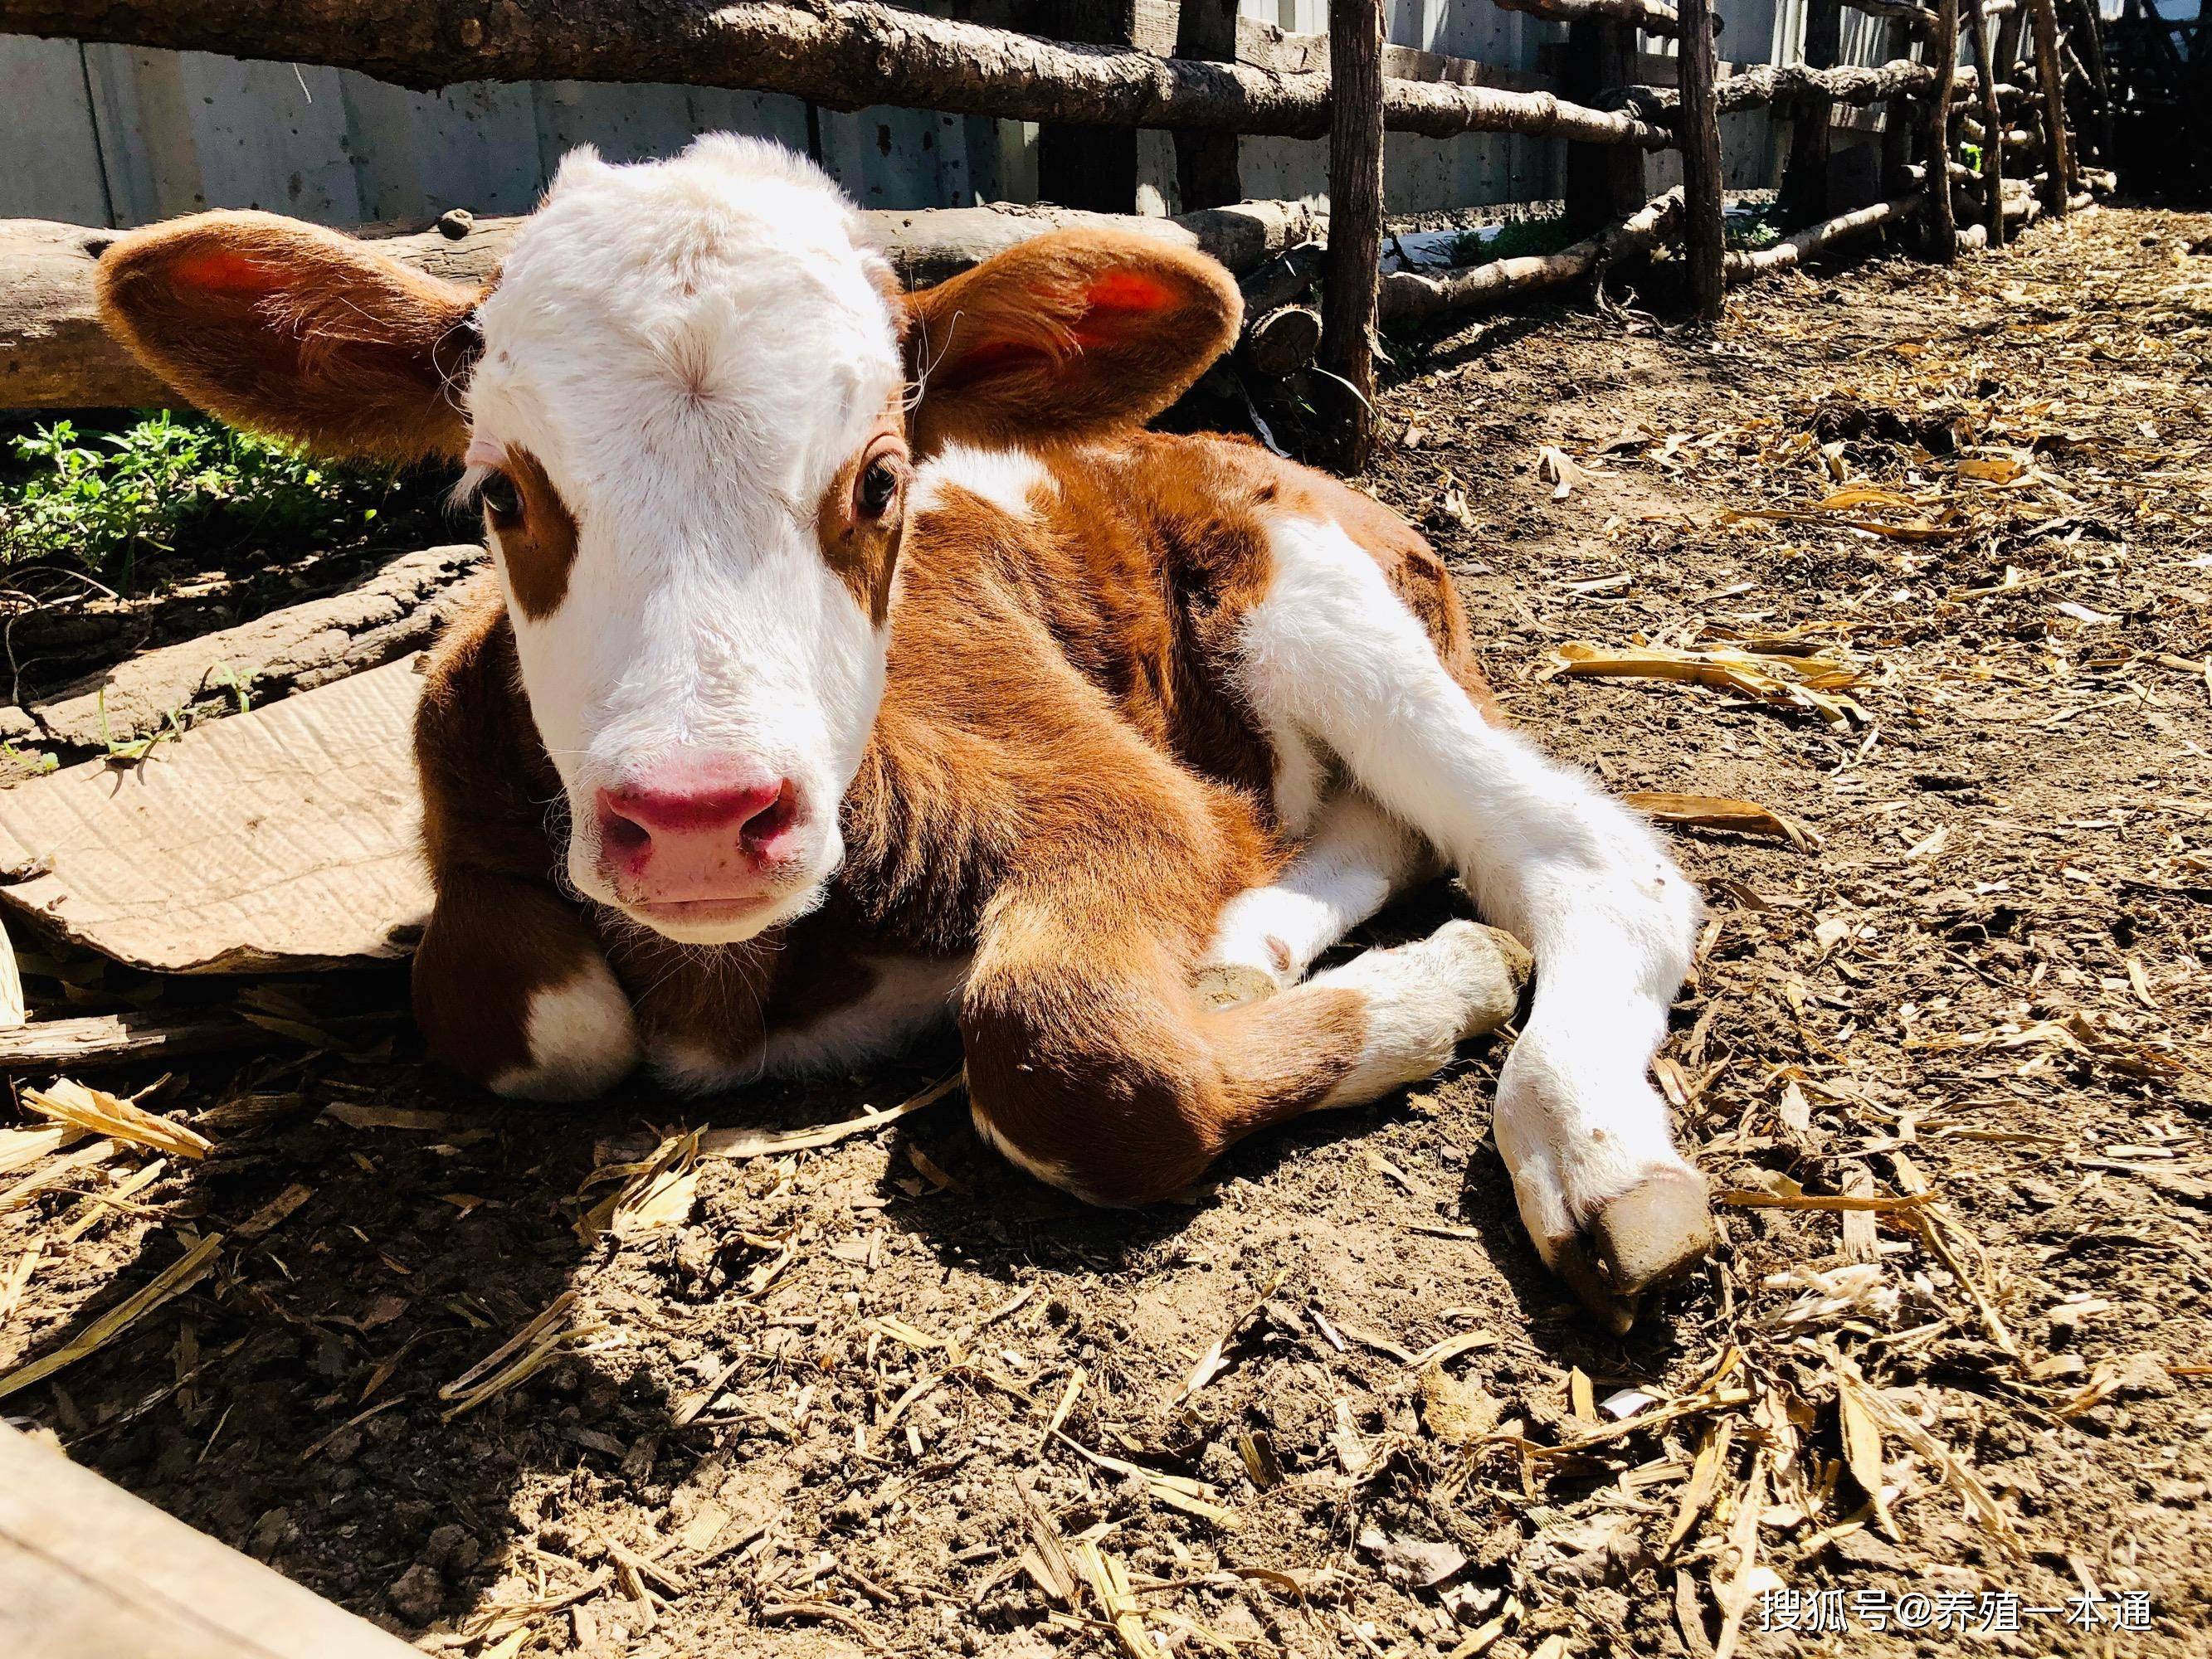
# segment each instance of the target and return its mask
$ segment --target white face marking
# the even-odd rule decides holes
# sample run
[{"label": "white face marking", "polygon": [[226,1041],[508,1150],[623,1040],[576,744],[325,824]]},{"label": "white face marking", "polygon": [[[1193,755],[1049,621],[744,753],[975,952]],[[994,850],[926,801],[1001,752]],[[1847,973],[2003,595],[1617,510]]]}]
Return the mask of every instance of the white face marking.
[{"label": "white face marking", "polygon": [[[472,461],[489,464],[513,447],[536,458],[576,524],[575,554],[559,605],[533,617],[507,589],[525,684],[536,724],[563,783],[569,817],[568,874],[580,892],[688,943],[729,943],[811,908],[842,856],[836,809],[857,769],[882,693],[885,638],[823,556],[817,505],[896,398],[904,375],[880,257],[860,247],[852,208],[813,165],[770,144],[716,135],[666,162],[612,167],[586,150],[570,155],[480,308],[484,350],[468,391]],[[702,899],[645,908],[603,867],[600,791],[683,795],[702,775],[790,786],[777,856],[735,904],[713,892],[714,848],[689,859]]]},{"label": "white face marking", "polygon": [[1057,496],[1058,482],[1035,454],[1019,449],[985,450],[955,442],[945,446],[918,470],[909,509],[916,517],[933,510],[944,503],[948,489],[959,489],[982,500],[1010,517],[1024,520],[1033,516],[1035,495]]}]

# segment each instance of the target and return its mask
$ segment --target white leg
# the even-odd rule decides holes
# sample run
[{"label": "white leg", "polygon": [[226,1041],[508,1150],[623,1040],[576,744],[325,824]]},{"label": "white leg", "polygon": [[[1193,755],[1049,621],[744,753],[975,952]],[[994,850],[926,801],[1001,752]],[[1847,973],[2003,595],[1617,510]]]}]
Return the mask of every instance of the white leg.
[{"label": "white leg", "polygon": [[1283,520],[1270,527],[1275,577],[1244,627],[1246,689],[1266,720],[1291,725],[1332,749],[1362,788],[1433,842],[1460,872],[1486,918],[1517,933],[1534,951],[1540,978],[1529,1019],[1501,1075],[1495,1130],[1524,1222],[1544,1258],[1601,1314],[1625,1329],[1639,1291],[1693,1261],[1711,1242],[1704,1182],[1674,1147],[1664,1103],[1647,1078],[1673,997],[1690,966],[1701,905],[1649,825],[1572,769],[1549,760],[1517,734],[1486,723],[1370,557],[1331,521]]},{"label": "white leg", "polygon": [[1340,789],[1322,806],[1311,836],[1273,884],[1241,893],[1225,906],[1196,978],[1201,994],[1218,1006],[1251,1000],[1297,982],[1317,957],[1383,907],[1394,895],[1436,872],[1437,862],[1428,845],[1354,789]]}]

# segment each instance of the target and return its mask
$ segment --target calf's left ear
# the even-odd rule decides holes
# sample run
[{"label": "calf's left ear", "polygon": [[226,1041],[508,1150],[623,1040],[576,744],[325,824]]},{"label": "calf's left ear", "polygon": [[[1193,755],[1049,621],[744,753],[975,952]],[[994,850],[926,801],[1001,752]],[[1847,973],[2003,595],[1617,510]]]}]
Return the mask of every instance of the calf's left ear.
[{"label": "calf's left ear", "polygon": [[185,398],[237,425],[295,439],[323,453],[408,461],[464,449],[468,434],[454,390],[473,361],[477,339],[466,323],[481,290],[428,276],[352,237],[274,215],[240,211],[201,214],[123,235],[100,258],[97,295],[103,325]]},{"label": "calf's left ear", "polygon": [[916,450],[925,453],[953,441],[999,444],[1024,440],[1101,435],[1139,426],[1174,402],[1234,340],[1242,319],[1242,299],[1235,283],[1218,261],[1160,239],[1121,229],[1054,231],[1025,242],[944,283],[906,296],[908,369],[922,389],[912,429]]}]

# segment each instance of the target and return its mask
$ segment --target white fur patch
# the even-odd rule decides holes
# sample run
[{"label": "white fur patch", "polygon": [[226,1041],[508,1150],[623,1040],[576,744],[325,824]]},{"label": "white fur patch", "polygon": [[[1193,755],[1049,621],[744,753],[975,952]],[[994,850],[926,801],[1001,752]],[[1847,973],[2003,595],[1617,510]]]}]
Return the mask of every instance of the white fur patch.
[{"label": "white fur patch", "polygon": [[920,468],[913,488],[910,511],[919,517],[945,506],[948,491],[956,489],[981,499],[1009,517],[1026,520],[1033,515],[1036,495],[1057,495],[1058,482],[1034,453],[1017,448],[987,450],[957,443],[947,445]]},{"label": "white fur patch", "polygon": [[639,1042],[631,1004],[604,961],[594,955],[570,979],[532,993],[526,1023],[531,1063],[508,1071],[490,1080],[493,1091],[509,1097],[550,1101],[585,1100],[605,1092],[632,1069],[639,1059]]}]

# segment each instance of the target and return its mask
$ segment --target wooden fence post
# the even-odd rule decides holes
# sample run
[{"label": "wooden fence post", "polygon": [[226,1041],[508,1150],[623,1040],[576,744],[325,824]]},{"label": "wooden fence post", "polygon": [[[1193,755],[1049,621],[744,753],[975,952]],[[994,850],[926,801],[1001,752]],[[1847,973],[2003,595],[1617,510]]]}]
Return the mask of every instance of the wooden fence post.
[{"label": "wooden fence post", "polygon": [[[1038,192],[1040,198],[1067,208],[1122,214],[1134,212],[1137,198],[1139,137],[1134,128],[1050,122],[1040,125],[1037,144]],[[1021,26],[1037,33],[1072,41],[1127,46],[1133,38],[1135,10],[1133,0],[1021,0]]]},{"label": "wooden fence post", "polygon": [[[1831,100],[1807,100],[1796,112],[1792,124],[1790,156],[1778,206],[1784,222],[1794,227],[1826,219],[1831,212],[1829,179],[1833,106]],[[1838,64],[1841,44],[1841,0],[1807,0],[1802,59],[1808,67],[1825,70]]]},{"label": "wooden fence post", "polygon": [[1924,134],[1924,193],[1923,207],[1926,257],[1939,263],[1954,263],[1957,257],[1956,226],[1952,204],[1949,173],[1951,105],[1956,70],[1959,0],[1939,0],[1936,21],[1929,34],[1929,61],[1936,70],[1936,79],[1922,108]]},{"label": "wooden fence post", "polygon": [[1717,59],[1711,24],[1711,0],[1684,0],[1680,8],[1680,133],[1685,177],[1684,243],[1689,276],[1690,313],[1708,324],[1719,321],[1725,294],[1723,177],[1716,89]]},{"label": "wooden fence post", "polygon": [[[1911,192],[1905,169],[1911,159],[1913,105],[1907,98],[1888,100],[1885,108],[1881,150],[1881,196],[1885,199],[1897,199]],[[1893,18],[1886,25],[1883,52],[1885,62],[1909,58],[1916,45],[1914,33],[1905,21]]]},{"label": "wooden fence post", "polygon": [[2025,0],[2033,30],[2035,53],[2042,94],[2046,139],[2044,159],[2046,173],[2045,206],[2053,217],[2065,216],[2072,175],[2071,154],[2066,125],[2066,109],[2053,0]]},{"label": "wooden fence post", "polygon": [[[1617,222],[1635,212],[1646,200],[1643,151],[1632,146],[1569,143],[1566,160],[1565,212],[1568,227],[1579,233]],[[1637,82],[1637,28],[1633,24],[1606,18],[1577,18],[1570,22],[1562,81],[1563,94],[1574,101],[1594,104],[1603,93]]]},{"label": "wooden fence post", "polygon": [[1383,0],[1329,0],[1331,90],[1330,215],[1325,273],[1322,336],[1316,362],[1342,384],[1331,383],[1331,402],[1341,410],[1340,465],[1350,471],[1364,467],[1374,439],[1376,376],[1370,335],[1376,316],[1382,233],[1383,143],[1382,52],[1384,22]]},{"label": "wooden fence post", "polygon": [[[1240,165],[1240,139],[1237,134],[1178,131],[1174,134],[1181,212],[1229,205],[1243,199]],[[1176,57],[1232,63],[1237,57],[1237,0],[1181,0],[1176,44]]]},{"label": "wooden fence post", "polygon": [[1984,16],[1984,0],[1966,0],[1985,133],[1982,153],[1983,218],[1989,249],[1995,250],[2003,246],[2002,176],[2002,136],[2005,129],[1998,99],[1991,33]]}]

